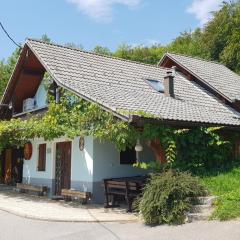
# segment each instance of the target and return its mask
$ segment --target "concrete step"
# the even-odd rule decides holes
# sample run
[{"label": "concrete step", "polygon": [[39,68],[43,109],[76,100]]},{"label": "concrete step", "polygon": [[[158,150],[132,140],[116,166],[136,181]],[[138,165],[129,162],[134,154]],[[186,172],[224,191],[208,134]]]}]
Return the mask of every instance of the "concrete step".
[{"label": "concrete step", "polygon": [[209,204],[207,205],[194,205],[190,211],[190,213],[200,213],[210,211],[212,211],[213,208],[211,204],[210,206]]},{"label": "concrete step", "polygon": [[198,197],[197,200],[197,204],[194,205],[190,211],[186,216],[186,222],[203,221],[204,221],[208,220],[211,215],[212,214],[214,209],[213,205],[214,201],[218,198],[215,196],[208,196],[204,197]]},{"label": "concrete step", "polygon": [[190,223],[191,222],[202,221],[206,221],[209,219],[210,215],[207,213],[188,213],[186,217],[186,222]]},{"label": "concrete step", "polygon": [[215,201],[216,201],[217,197],[215,196],[207,196],[203,197],[198,197],[197,200],[199,205],[208,205],[212,206]]}]

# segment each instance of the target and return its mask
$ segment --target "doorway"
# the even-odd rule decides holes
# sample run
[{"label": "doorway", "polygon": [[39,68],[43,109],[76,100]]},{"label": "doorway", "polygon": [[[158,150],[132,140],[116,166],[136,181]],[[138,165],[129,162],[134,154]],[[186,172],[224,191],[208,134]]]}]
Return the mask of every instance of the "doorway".
[{"label": "doorway", "polygon": [[55,178],[55,194],[58,196],[62,195],[61,194],[61,190],[64,189],[70,189],[71,185],[71,145],[72,145],[70,141],[66,142],[60,142],[56,143],[56,159]]},{"label": "doorway", "polygon": [[13,148],[11,149],[5,149],[1,158],[2,158],[2,162],[1,169],[3,181],[6,184],[11,184],[16,185],[14,184],[22,182],[23,168],[23,148]]}]

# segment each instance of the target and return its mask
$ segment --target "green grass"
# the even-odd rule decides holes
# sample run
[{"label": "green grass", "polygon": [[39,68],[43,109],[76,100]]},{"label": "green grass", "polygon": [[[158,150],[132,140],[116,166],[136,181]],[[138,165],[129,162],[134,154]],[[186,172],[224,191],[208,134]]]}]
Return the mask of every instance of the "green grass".
[{"label": "green grass", "polygon": [[218,196],[218,199],[215,204],[216,204],[216,208],[212,216],[211,215],[211,219],[228,220],[233,219],[240,218],[240,167],[239,167],[231,169],[227,172],[218,174],[217,176],[210,176],[204,177],[202,178],[205,185],[210,192],[214,195]]}]

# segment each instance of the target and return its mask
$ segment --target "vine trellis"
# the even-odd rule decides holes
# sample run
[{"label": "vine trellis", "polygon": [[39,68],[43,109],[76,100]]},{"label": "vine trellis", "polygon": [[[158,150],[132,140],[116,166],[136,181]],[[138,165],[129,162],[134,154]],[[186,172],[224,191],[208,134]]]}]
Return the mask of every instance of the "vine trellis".
[{"label": "vine trellis", "polygon": [[[139,131],[135,126],[116,117],[110,112],[103,110],[99,105],[84,100],[66,90],[62,89],[60,93],[61,97],[59,103],[55,103],[51,96],[48,98],[49,104],[47,113],[43,116],[30,116],[27,120],[15,119],[0,122],[0,151],[7,147],[17,146],[21,146],[28,141],[32,139],[41,137],[46,140],[50,141],[56,138],[64,136],[72,139],[76,136],[92,136],[101,140],[113,142],[118,150],[124,150],[128,147],[133,147],[138,139],[146,142],[159,140],[164,149],[167,163],[173,164],[176,160],[178,155],[185,160],[189,157],[201,158],[198,149],[191,149],[192,153],[184,154],[182,150],[186,143],[194,145],[198,144],[194,139],[198,141],[206,140],[206,149],[210,148],[212,151],[206,152],[205,157],[210,153],[214,155],[212,149],[217,150],[216,147],[222,151],[230,149],[230,142],[223,140],[217,131],[221,128],[208,128],[200,127],[193,129],[178,129],[164,125],[160,122],[156,121],[152,122],[145,122],[142,127],[143,131]],[[149,164],[137,164],[137,166],[146,168],[155,166],[155,159]],[[144,113],[137,113],[144,118]],[[216,158],[221,158],[219,154]],[[190,146],[187,146],[186,152]]]}]

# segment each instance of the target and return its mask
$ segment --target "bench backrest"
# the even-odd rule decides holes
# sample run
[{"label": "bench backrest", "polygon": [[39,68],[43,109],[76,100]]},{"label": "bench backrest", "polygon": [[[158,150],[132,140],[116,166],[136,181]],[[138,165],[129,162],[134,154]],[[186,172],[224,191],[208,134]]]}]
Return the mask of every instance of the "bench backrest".
[{"label": "bench backrest", "polygon": [[139,188],[138,184],[134,182],[124,181],[105,180],[104,183],[105,183],[105,187],[109,190],[112,189],[127,190],[127,189],[132,191],[136,191],[140,189]]}]

